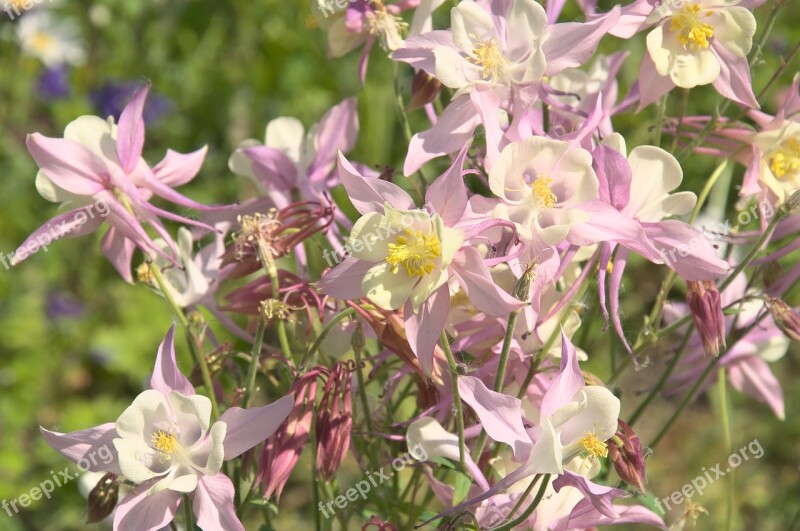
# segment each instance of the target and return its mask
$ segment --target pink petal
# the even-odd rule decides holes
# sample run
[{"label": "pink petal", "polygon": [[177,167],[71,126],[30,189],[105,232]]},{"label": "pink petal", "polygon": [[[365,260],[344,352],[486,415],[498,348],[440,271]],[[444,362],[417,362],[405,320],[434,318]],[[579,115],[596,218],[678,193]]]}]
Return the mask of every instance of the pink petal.
[{"label": "pink petal", "polygon": [[499,96],[496,91],[489,87],[476,86],[470,93],[470,99],[479,113],[480,119],[484,126],[486,141],[486,157],[484,164],[487,171],[490,171],[492,165],[499,155],[501,150],[504,146],[503,141],[504,132],[500,126],[499,114],[501,106],[501,101]]},{"label": "pink petal", "polygon": [[669,220],[656,223],[648,223],[642,224],[648,237],[659,249],[666,264],[673,268],[684,280],[714,280],[726,274],[730,269],[729,264],[717,256],[716,250],[703,233],[681,221],[675,220]]},{"label": "pink petal", "polygon": [[490,390],[480,379],[469,376],[460,376],[458,380],[458,391],[463,401],[470,405],[477,415],[484,429],[493,440],[507,444],[512,447],[515,459],[520,460],[526,458],[532,444],[522,422],[521,401],[515,397],[510,396]]},{"label": "pink petal", "polygon": [[236,407],[231,407],[220,416],[219,421],[227,423],[227,432],[224,440],[225,460],[233,459],[267,439],[273,434],[289,415],[294,405],[294,396],[288,395],[266,406],[244,409]]},{"label": "pink petal", "polygon": [[584,23],[568,23],[556,24],[549,26],[549,36],[542,46],[544,52],[547,59],[546,76],[552,76],[567,68],[573,68],[583,65],[594,53],[602,37],[607,34],[609,30],[615,26],[620,17],[620,6],[615,6],[610,12],[590,22]]},{"label": "pink petal", "polygon": [[95,472],[111,472],[120,474],[117,453],[112,440],[118,437],[114,423],[107,423],[93,428],[67,433],[53,432],[40,427],[40,433],[48,444],[54,449],[84,469]]},{"label": "pink petal", "polygon": [[404,310],[406,335],[412,350],[417,357],[425,374],[430,375],[433,369],[434,355],[434,350],[444,328],[447,319],[450,303],[449,285],[445,283],[431,295],[419,309],[419,314],[413,314],[411,302],[407,302]]},{"label": "pink petal", "polygon": [[90,196],[104,190],[104,178],[110,171],[105,162],[86,147],[79,143],[71,140],[50,138],[37,133],[28,136],[26,143],[29,152],[41,170],[55,185],[73,194]]},{"label": "pink petal", "polygon": [[339,156],[339,175],[351,201],[357,210],[363,214],[370,212],[383,213],[385,203],[396,209],[407,210],[416,208],[412,199],[404,190],[391,183],[375,178],[366,177],[360,174],[345,157],[340,151]]},{"label": "pink petal", "polygon": [[640,102],[636,112],[638,112],[668,93],[676,86],[669,76],[663,76],[659,75],[651,58],[648,52],[645,51],[640,68],[640,72],[637,84],[640,97]]},{"label": "pink petal", "polygon": [[561,334],[562,345],[560,367],[559,372],[544,395],[542,401],[541,414],[548,417],[554,414],[558,409],[572,401],[577,393],[586,385],[580,369],[575,348],[562,329]]},{"label": "pink petal", "polygon": [[129,174],[135,169],[141,156],[145,137],[145,124],[142,116],[146,99],[152,84],[148,81],[139,88],[121,113],[117,131],[117,150],[120,164],[124,171]]},{"label": "pink petal", "polygon": [[197,520],[197,524],[202,530],[244,531],[244,527],[236,514],[234,501],[235,491],[233,483],[226,475],[221,472],[214,476],[204,476],[199,479],[197,487],[192,498],[192,507]]},{"label": "pink petal", "polygon": [[713,83],[718,92],[725,97],[754,109],[761,108],[753,93],[750,69],[747,57],[737,57],[722,46],[715,42],[711,49],[717,56],[721,67],[720,74]]},{"label": "pink petal", "polygon": [[[14,254],[14,258],[10,262],[12,266],[21,262],[32,254],[30,250],[34,245],[36,249],[43,248],[47,251],[47,246],[53,242],[65,237],[78,237],[89,233],[96,229],[102,223],[104,218],[96,214],[94,204],[65,212],[56,216],[34,231],[17,249]],[[24,251],[25,258],[19,259],[20,251]]]},{"label": "pink petal", "polygon": [[133,284],[133,279],[131,271],[131,264],[134,251],[136,247],[133,241],[124,236],[113,226],[111,225],[101,241],[101,251],[112,264],[123,279],[130,284]]},{"label": "pink petal", "polygon": [[359,128],[359,123],[356,98],[348,98],[328,111],[320,121],[315,133],[317,152],[315,159],[308,168],[309,180],[313,181],[325,178],[336,160],[337,151],[348,152],[355,144]]},{"label": "pink petal", "polygon": [[361,286],[364,277],[369,269],[376,264],[361,260],[348,256],[338,265],[326,273],[317,283],[318,288],[326,295],[339,299],[346,300],[351,300],[365,296]]},{"label": "pink petal", "polygon": [[279,150],[266,146],[253,146],[255,147],[244,148],[240,150],[251,162],[253,172],[257,179],[268,189],[287,190],[295,186],[297,182],[297,170],[295,164],[286,154]]},{"label": "pink petal", "polygon": [[768,405],[779,419],[785,419],[785,412],[783,392],[780,383],[770,369],[766,362],[756,356],[750,356],[740,362],[730,366],[728,370],[731,383],[737,390],[748,394]]},{"label": "pink petal", "polygon": [[410,175],[417,171],[422,165],[436,157],[456,152],[471,138],[475,129],[481,122],[480,117],[468,94],[453,100],[444,110],[436,124],[424,132],[415,134],[411,140],[405,162],[403,171],[406,176]]},{"label": "pink petal", "polygon": [[628,203],[630,198],[630,189],[632,178],[632,171],[626,159],[622,154],[607,146],[601,145],[593,151],[593,166],[600,182],[599,193],[600,200],[613,206],[618,210],[622,211]]},{"label": "pink petal", "polygon": [[[624,334],[619,313],[619,294],[622,276],[624,272],[629,254],[629,250],[625,247],[619,248],[613,266],[610,287],[609,299],[610,305],[610,310],[613,324],[619,338],[628,352],[632,354],[632,350]],[[634,365],[636,365],[635,358]]]},{"label": "pink petal", "polygon": [[468,201],[467,192],[463,177],[465,160],[470,144],[466,143],[451,166],[439,177],[433,181],[426,193],[426,202],[432,207],[433,211],[439,214],[443,219],[445,226],[454,226],[462,217],[466,209]]},{"label": "pink petal", "polygon": [[176,391],[186,396],[190,396],[195,394],[195,389],[189,381],[183,374],[177,366],[176,357],[174,346],[174,338],[175,324],[173,323],[159,347],[154,369],[150,382],[150,388],[159,391],[165,395],[168,395],[170,391]]},{"label": "pink petal", "polygon": [[565,471],[565,473],[556,478],[553,483],[554,490],[558,492],[565,486],[577,488],[599,513],[610,518],[618,518],[619,514],[614,509],[612,503],[612,499],[626,493],[624,491],[603,485],[596,484],[585,478],[569,471]]},{"label": "pink petal", "polygon": [[155,482],[151,481],[138,486],[122,500],[116,509],[114,517],[114,531],[157,531],[169,524],[175,517],[181,502],[181,493],[167,489],[151,494],[147,493]]},{"label": "pink petal", "polygon": [[392,60],[408,63],[417,70],[422,70],[432,76],[435,76],[435,58],[433,52],[435,48],[441,46],[454,47],[451,31],[438,30],[411,36],[404,41],[404,46],[396,50],[391,55]]},{"label": "pink petal", "polygon": [[176,187],[188,183],[196,176],[203,164],[207,153],[207,145],[202,148],[187,154],[179,153],[169,149],[163,160],[153,168],[153,172],[156,178],[166,185],[172,187]]},{"label": "pink petal", "polygon": [[477,248],[464,246],[457,253],[450,267],[457,274],[462,287],[468,298],[477,309],[494,316],[501,317],[506,316],[512,311],[522,308],[525,304],[504,291],[494,282]]}]

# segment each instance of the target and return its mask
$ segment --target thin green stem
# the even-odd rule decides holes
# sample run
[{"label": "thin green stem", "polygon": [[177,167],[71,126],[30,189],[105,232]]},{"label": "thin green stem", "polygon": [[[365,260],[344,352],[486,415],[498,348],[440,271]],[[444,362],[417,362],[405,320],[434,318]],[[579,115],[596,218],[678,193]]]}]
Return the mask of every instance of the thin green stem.
[{"label": "thin green stem", "polygon": [[758,255],[762,249],[769,241],[777,226],[778,222],[788,214],[789,210],[784,206],[779,208],[771,220],[764,232],[753,246],[745,257],[737,266],[734,270],[721,284],[718,289],[721,293],[737,277]]},{"label": "thin green stem", "polygon": [[253,393],[255,392],[255,382],[260,362],[263,340],[265,329],[265,322],[263,318],[259,317],[255,334],[250,363],[249,367],[244,395],[242,401],[242,408],[247,408]]},{"label": "thin green stem", "polygon": [[659,380],[642,403],[637,408],[627,423],[632,427],[645,411],[654,399],[660,393],[685,352],[694,329],[693,323],[688,328],[676,352],[667,368],[661,375]]},{"label": "thin green stem", "polygon": [[319,349],[322,343],[333,328],[333,327],[343,320],[355,314],[357,312],[352,308],[347,308],[330,319],[324,329],[320,332],[315,341],[304,356],[302,360],[299,368],[303,369],[307,363],[318,349]]},{"label": "thin green stem", "polygon": [[[363,340],[361,343],[355,344],[353,346],[356,365],[356,372],[359,389],[359,395],[362,407],[362,415],[363,415],[369,432],[373,432],[373,426],[366,393],[366,387],[362,372],[363,364],[361,356],[363,345]],[[362,334],[359,324],[358,334]]]},{"label": "thin green stem", "polygon": [[446,333],[443,331],[441,335],[441,342],[447,361],[451,379],[454,406],[459,445],[459,459],[461,470],[466,472],[464,427],[462,402],[458,388],[458,374],[457,365],[451,349],[449,343]]},{"label": "thin green stem", "polygon": [[[726,380],[726,372],[724,367],[720,367],[717,372],[720,414],[725,446],[729,455],[732,451],[732,445],[729,414],[726,392],[727,383]],[[725,531],[731,531],[734,506],[735,483],[734,478],[734,468],[727,476],[728,486],[726,505]]]},{"label": "thin green stem", "polygon": [[657,109],[656,120],[654,132],[654,138],[653,145],[657,147],[661,147],[661,141],[663,129],[663,125],[667,102],[668,96],[664,95],[659,102]]},{"label": "thin green stem", "polygon": [[519,517],[514,520],[493,528],[491,531],[509,531],[514,529],[518,526],[524,524],[528,518],[538,506],[543,498],[549,484],[550,474],[545,474],[541,485],[536,496],[532,502],[528,507]]},{"label": "thin green stem", "polygon": [[518,312],[514,311],[509,314],[503,343],[498,364],[494,385],[494,391],[501,392],[503,387],[508,361],[510,350],[517,319],[518,319]]},{"label": "thin green stem", "polygon": [[679,116],[670,150],[671,155],[675,153],[683,126],[684,120],[687,110],[690,92],[690,89],[681,89],[681,93],[679,105]]},{"label": "thin green stem", "polygon": [[183,502],[184,514],[186,529],[188,531],[195,529],[193,518],[192,509],[190,499],[188,495],[184,493],[183,498]]},{"label": "thin green stem", "polygon": [[176,302],[167,289],[164,279],[158,266],[154,263],[150,263],[150,270],[163,295],[173,309],[180,322],[186,331],[188,344],[195,361],[200,368],[204,386],[206,389],[211,404],[212,412],[212,421],[219,417],[219,410],[210,373],[205,355],[202,351],[202,345],[198,345],[189,322],[182,309]]}]

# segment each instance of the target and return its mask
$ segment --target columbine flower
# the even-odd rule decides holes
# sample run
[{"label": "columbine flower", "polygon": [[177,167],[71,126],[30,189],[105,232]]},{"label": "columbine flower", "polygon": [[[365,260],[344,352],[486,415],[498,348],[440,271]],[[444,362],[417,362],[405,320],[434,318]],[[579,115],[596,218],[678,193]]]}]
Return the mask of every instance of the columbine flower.
[{"label": "columbine flower", "polygon": [[[352,203],[363,215],[354,226],[345,248],[351,254],[320,280],[320,288],[328,295],[347,300],[365,297],[378,307],[387,310],[404,309],[404,318],[409,342],[427,375],[432,372],[434,348],[445,325],[450,301],[448,280],[453,278],[461,284],[476,307],[492,315],[502,316],[523,305],[493,283],[483,256],[468,241],[489,229],[511,224],[502,220],[459,225],[465,213],[468,199],[462,175],[466,152],[464,148],[451,167],[428,188],[426,195],[426,209],[415,209],[413,201],[407,193],[392,183],[363,176],[340,154],[340,176]],[[509,260],[513,256],[506,255],[486,260],[492,264]]]},{"label": "columbine flower", "polygon": [[576,206],[596,198],[598,193],[598,181],[592,166],[591,154],[580,147],[571,148],[568,143],[539,137],[531,137],[522,141],[511,144],[504,149],[488,174],[491,190],[502,200],[494,210],[494,216],[511,220],[516,224],[523,239],[530,240],[536,235],[550,245],[558,244],[566,237],[572,224],[584,220],[586,216]]},{"label": "columbine flower", "polygon": [[[756,20],[749,9],[736,4],[744,4],[739,0],[717,2],[713,0],[689,0],[678,2],[663,2],[656,4],[647,0],[639,0],[624,9],[620,25],[610,31],[614,35],[626,38],[647,27],[655,25],[647,37],[648,54],[643,57],[639,82],[641,96],[639,109],[653,102],[676,86],[686,88],[711,84],[725,97],[754,108],[759,106],[753,94],[747,55],[750,51],[756,29]],[[765,0],[747,1],[749,8],[762,4]]]},{"label": "columbine flower", "polygon": [[[160,255],[175,263],[176,245],[160,221],[160,217],[212,230],[209,226],[163,210],[149,203],[154,194],[183,207],[205,210],[209,208],[174,191],[172,187],[187,183],[195,177],[205,158],[206,147],[186,155],[169,150],[165,158],[151,169],[141,157],[145,134],[142,112],[150,86],[147,82],[135,95],[122,114],[118,125],[94,116],[82,116],[65,127],[64,139],[50,138],[35,132],[27,138],[27,147],[40,169],[36,179],[37,190],[47,200],[60,203],[72,209],[57,216],[31,234],[15,255],[13,263],[21,262],[20,251],[33,244],[60,239],[68,235],[85,235],[96,229],[106,220],[110,226],[101,243],[101,249],[126,282],[132,282],[131,261],[134,250],[138,247],[150,258]],[[143,224],[148,224],[168,243],[172,254],[165,253],[144,230]]]},{"label": "columbine flower", "polygon": [[195,394],[194,388],[177,367],[173,343],[174,327],[169,330],[159,349],[149,389],[140,394],[115,422],[72,433],[58,433],[40,428],[45,440],[56,450],[76,462],[102,448],[112,453],[113,459],[108,463],[90,464],[89,471],[106,471],[121,475],[138,486],[117,506],[114,521],[114,529],[158,530],[172,521],[181,503],[183,494],[189,494],[198,525],[204,529],[245,530],[235,513],[233,483],[220,471],[223,461],[235,458],[271,436],[289,415],[293,405],[293,397],[286,396],[268,406],[245,409],[233,407],[224,412],[216,422],[211,423],[211,402],[207,397]]},{"label": "columbine flower", "polygon": [[55,20],[52,14],[46,11],[37,11],[25,14],[17,23],[17,36],[23,53],[37,58],[49,68],[64,64],[79,65],[85,61],[85,51],[78,35],[77,27],[70,21],[65,19]]}]

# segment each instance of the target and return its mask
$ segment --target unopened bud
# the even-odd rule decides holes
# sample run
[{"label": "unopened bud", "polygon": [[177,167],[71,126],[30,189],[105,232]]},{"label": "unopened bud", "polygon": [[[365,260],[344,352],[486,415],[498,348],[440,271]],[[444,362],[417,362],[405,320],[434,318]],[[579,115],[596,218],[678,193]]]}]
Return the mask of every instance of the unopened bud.
[{"label": "unopened bud", "polygon": [[86,524],[92,524],[97,523],[102,521],[112,513],[117,504],[119,492],[119,485],[116,474],[111,473],[106,473],[90,492],[88,496],[87,507],[87,515]]},{"label": "unopened bud", "polygon": [[796,342],[800,342],[800,315],[796,310],[789,306],[782,300],[778,298],[771,298],[764,303],[772,316],[775,323],[788,338]]},{"label": "unopened bud", "polygon": [[613,464],[617,473],[623,481],[638,489],[642,494],[646,494],[646,477],[644,456],[639,438],[625,422],[618,420],[619,427],[615,435],[607,441],[609,459]]},{"label": "unopened bud", "polygon": [[725,320],[722,310],[720,294],[713,281],[688,281],[687,302],[695,325],[701,338],[706,354],[713,356],[719,355],[721,349],[725,349]]},{"label": "unopened bud", "polygon": [[337,362],[334,368],[329,375],[318,411],[316,425],[317,451],[316,468],[322,478],[329,480],[333,477],[349,451],[352,427],[352,400],[351,396],[352,380],[352,372],[355,368],[353,361],[349,363]]}]

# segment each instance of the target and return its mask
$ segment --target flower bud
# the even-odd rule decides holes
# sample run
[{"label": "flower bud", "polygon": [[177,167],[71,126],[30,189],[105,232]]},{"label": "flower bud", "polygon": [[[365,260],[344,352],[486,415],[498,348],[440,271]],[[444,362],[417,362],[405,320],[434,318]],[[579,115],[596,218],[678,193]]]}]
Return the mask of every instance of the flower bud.
[{"label": "flower bud", "polygon": [[441,90],[442,86],[440,82],[425,72],[420,69],[412,80],[411,89],[411,97],[406,110],[409,111],[419,108],[435,100]]},{"label": "flower bud", "polygon": [[111,514],[115,508],[117,504],[119,493],[119,483],[115,474],[108,473],[101,478],[93,489],[89,492],[87,503],[87,513],[86,524],[92,524],[101,522]]},{"label": "flower bud", "polygon": [[349,451],[352,427],[352,400],[351,396],[352,382],[352,373],[355,368],[354,362],[337,362],[330,374],[325,386],[323,397],[319,406],[316,424],[317,454],[316,459],[316,469],[325,480],[329,480],[333,477]]},{"label": "flower bud", "polygon": [[772,316],[775,323],[788,338],[796,342],[800,342],[800,315],[796,310],[789,306],[782,300],[778,298],[771,298],[764,303]]},{"label": "flower bud", "polygon": [[269,499],[274,493],[278,499],[297,462],[308,440],[313,414],[317,383],[317,379],[320,375],[328,373],[326,368],[318,367],[308,372],[298,379],[290,389],[295,398],[294,406],[287,420],[279,429],[273,437],[269,439],[265,445],[259,465],[256,481],[261,481],[265,499]]},{"label": "flower bud", "polygon": [[724,316],[722,311],[720,294],[713,281],[688,281],[687,302],[695,325],[701,338],[706,354],[713,356],[719,355],[721,349],[725,348],[725,341],[726,329]]},{"label": "flower bud", "polygon": [[607,441],[609,459],[613,464],[617,473],[623,481],[637,488],[642,494],[646,494],[646,478],[644,457],[639,438],[625,422],[618,420],[619,427],[615,435]]}]

